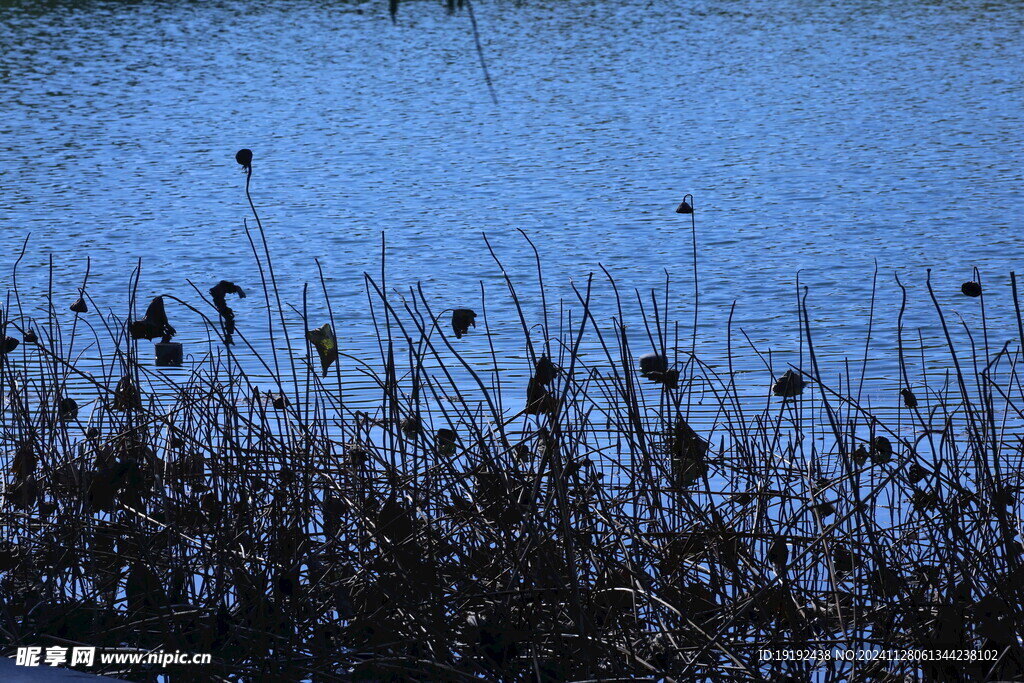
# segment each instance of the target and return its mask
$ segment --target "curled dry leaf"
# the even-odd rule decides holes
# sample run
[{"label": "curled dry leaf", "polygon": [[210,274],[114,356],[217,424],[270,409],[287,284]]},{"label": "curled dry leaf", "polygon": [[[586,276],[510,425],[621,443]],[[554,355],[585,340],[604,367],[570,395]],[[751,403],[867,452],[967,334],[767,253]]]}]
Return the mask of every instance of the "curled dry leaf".
[{"label": "curled dry leaf", "polygon": [[167,343],[176,334],[176,330],[169,324],[166,313],[162,296],[157,296],[151,302],[142,320],[133,321],[130,326],[130,333],[133,339],[142,339],[151,340],[159,337],[163,343]]},{"label": "curled dry leaf", "polygon": [[222,280],[209,290],[215,306],[221,318],[224,334],[225,344],[229,345],[233,343],[233,334],[235,330],[235,315],[233,310],[227,306],[226,299],[226,294],[236,294],[241,298],[245,298],[246,294],[240,287],[230,281]]},{"label": "curled dry leaf", "polygon": [[467,333],[470,326],[475,327],[475,323],[476,313],[470,309],[453,309],[451,323],[456,338],[460,338]]},{"label": "curled dry leaf", "polygon": [[548,385],[560,374],[561,368],[554,364],[548,356],[544,355],[537,360],[535,367],[534,379],[541,385]]},{"label": "curled dry leaf", "polygon": [[904,401],[904,405],[908,408],[913,409],[919,405],[918,400],[914,393],[909,388],[905,388],[900,391],[900,393]]},{"label": "curled dry leaf", "polygon": [[308,330],[306,333],[307,340],[312,344],[317,351],[321,362],[322,371],[322,375],[326,376],[328,369],[338,358],[338,350],[335,336],[329,323],[326,323],[318,329]]},{"label": "curled dry leaf", "polygon": [[789,369],[776,381],[772,387],[772,393],[776,396],[787,398],[794,397],[801,394],[806,385],[806,383],[802,376]]}]

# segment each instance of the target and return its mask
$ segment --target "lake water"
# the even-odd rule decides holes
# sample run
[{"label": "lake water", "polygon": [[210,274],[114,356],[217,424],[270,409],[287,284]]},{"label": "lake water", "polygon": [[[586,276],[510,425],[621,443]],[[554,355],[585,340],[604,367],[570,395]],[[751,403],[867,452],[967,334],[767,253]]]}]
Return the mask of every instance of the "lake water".
[{"label": "lake water", "polygon": [[[404,289],[420,280],[435,309],[479,306],[482,280],[499,351],[521,359],[521,335],[499,271],[480,237],[485,232],[532,312],[538,310],[533,257],[517,229],[525,229],[541,251],[550,300],[574,299],[569,285],[607,266],[628,301],[672,276],[672,312],[688,337],[693,299],[689,220],[673,211],[687,191],[696,196],[703,356],[722,359],[729,305],[737,300],[735,322],[762,348],[792,351],[797,347],[796,274],[807,286],[817,349],[828,360],[862,353],[875,263],[879,271],[875,334],[879,359],[868,374],[897,381],[891,354],[900,295],[892,274],[899,273],[911,296],[907,324],[934,336],[936,319],[923,283],[929,267],[940,302],[970,321],[978,320],[978,303],[958,293],[976,265],[982,271],[995,345],[1016,336],[1007,274],[1024,263],[1022,176],[1024,141],[1024,4],[995,2],[659,2],[481,2],[475,6],[483,49],[499,103],[490,100],[466,11],[448,15],[441,2],[404,3],[393,26],[385,2],[279,2],[3,2],[0,6],[0,251],[4,285],[26,234],[32,233],[18,277],[25,306],[42,306],[51,253],[58,301],[74,301],[89,255],[93,261],[88,291],[100,303],[123,312],[130,272],[141,257],[140,300],[163,292],[196,301],[187,279],[204,291],[223,277],[257,291],[259,280],[242,225],[249,212],[235,150],[254,149],[253,197],[262,213],[284,299],[300,306],[302,282],[311,282],[311,308],[322,311],[314,258],[323,265],[343,344],[357,354],[376,350],[362,273],[379,273],[381,234],[386,235],[388,286]],[[241,330],[259,339],[261,296],[236,305]],[[205,336],[193,316],[169,304],[169,313],[185,341]],[[463,347],[471,357],[487,358],[487,343],[477,327]],[[603,274],[595,286],[603,321],[613,314]]]}]

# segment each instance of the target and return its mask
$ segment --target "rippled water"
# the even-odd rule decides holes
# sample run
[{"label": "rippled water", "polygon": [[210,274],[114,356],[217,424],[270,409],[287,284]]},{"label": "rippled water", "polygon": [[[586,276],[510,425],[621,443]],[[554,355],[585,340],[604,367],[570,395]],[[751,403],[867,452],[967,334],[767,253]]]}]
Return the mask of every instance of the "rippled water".
[{"label": "rippled water", "polygon": [[[912,299],[907,325],[936,332],[924,282],[929,267],[941,302],[976,321],[978,304],[959,295],[959,285],[980,267],[995,339],[1015,338],[1007,273],[1022,263],[1024,4],[996,2],[691,2],[481,2],[476,8],[483,46],[500,104],[490,101],[465,13],[448,16],[440,3],[403,3],[396,26],[388,21],[386,3],[292,2],[0,2],[0,187],[0,266],[9,270],[26,234],[32,233],[18,279],[26,303],[42,304],[50,253],[54,254],[54,288],[71,303],[84,273],[84,255],[92,257],[90,294],[110,306],[122,306],[132,267],[143,258],[140,298],[164,292],[195,301],[188,279],[204,290],[223,277],[257,290],[259,281],[242,225],[248,211],[235,149],[254,149],[253,195],[264,220],[284,298],[300,305],[302,282],[316,283],[315,258],[323,265],[344,344],[356,350],[374,348],[362,272],[379,272],[381,234],[386,235],[388,284],[403,289],[420,280],[437,309],[479,305],[483,280],[499,350],[521,352],[513,310],[480,234],[485,232],[533,312],[536,308],[533,257],[516,228],[525,229],[541,251],[551,299],[574,298],[568,286],[607,266],[627,300],[673,277],[672,307],[685,335],[692,312],[689,220],[672,212],[685,192],[696,195],[703,352],[721,358],[729,306],[736,299],[735,324],[761,346],[792,350],[796,345],[796,274],[807,285],[817,345],[824,358],[860,355],[866,333],[873,269],[879,270],[875,336],[880,359],[868,374],[895,378],[890,355],[900,294],[892,273],[900,273]],[[258,297],[237,308],[241,325],[258,317]],[[467,338],[466,352],[486,356],[484,335]],[[607,303],[610,287],[601,279],[596,293]],[[310,290],[311,306],[320,307],[318,284]]]}]

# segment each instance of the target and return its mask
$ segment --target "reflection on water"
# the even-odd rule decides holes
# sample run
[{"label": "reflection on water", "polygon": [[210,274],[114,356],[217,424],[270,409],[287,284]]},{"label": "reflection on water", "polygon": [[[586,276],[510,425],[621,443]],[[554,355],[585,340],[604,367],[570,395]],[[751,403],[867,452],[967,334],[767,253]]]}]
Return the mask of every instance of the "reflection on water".
[{"label": "reflection on water", "polygon": [[[574,2],[558,4],[495,2],[477,6],[483,44],[501,104],[491,103],[476,56],[468,18],[430,3],[405,3],[393,27],[384,3],[7,2],[0,4],[0,185],[0,249],[8,269],[26,233],[33,233],[18,280],[29,303],[41,305],[52,251],[54,287],[73,295],[83,275],[85,253],[93,257],[90,293],[105,305],[123,307],[132,267],[143,258],[140,299],[163,293],[190,299],[223,278],[250,287],[260,282],[242,224],[248,214],[235,150],[254,149],[253,195],[263,213],[284,297],[299,305],[302,282],[316,282],[315,258],[322,264],[343,343],[354,350],[374,349],[362,273],[379,271],[381,232],[388,242],[388,286],[404,289],[419,279],[439,309],[480,306],[480,281],[489,293],[487,304],[498,342],[515,337],[516,322],[496,266],[479,235],[485,231],[507,270],[521,283],[533,280],[533,255],[516,229],[525,229],[542,253],[550,301],[574,301],[568,278],[580,282],[605,264],[628,303],[672,274],[672,311],[681,322],[691,317],[689,220],[672,212],[685,192],[694,193],[700,249],[702,347],[710,357],[722,352],[729,304],[738,299],[734,324],[759,344],[793,351],[797,341],[796,276],[806,285],[820,352],[825,358],[859,354],[866,332],[875,262],[879,270],[874,336],[881,349],[892,349],[899,292],[891,273],[899,271],[912,299],[905,324],[935,326],[923,283],[930,266],[940,299],[976,321],[979,308],[958,291],[976,265],[986,278],[988,315],[1003,338],[1015,336],[1007,282],[1024,251],[1016,238],[1021,212],[1023,7],[1012,3],[697,3],[684,10],[670,2]],[[526,284],[523,304],[537,311],[536,287]],[[891,358],[868,373],[893,376]],[[596,295],[607,302],[611,287],[600,279]],[[489,353],[481,334],[471,355]]]}]

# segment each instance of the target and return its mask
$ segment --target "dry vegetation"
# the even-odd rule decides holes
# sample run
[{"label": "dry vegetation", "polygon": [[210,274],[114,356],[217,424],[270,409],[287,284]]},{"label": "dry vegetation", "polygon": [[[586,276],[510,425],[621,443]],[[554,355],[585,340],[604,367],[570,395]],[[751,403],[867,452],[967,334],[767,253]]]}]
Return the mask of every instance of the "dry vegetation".
[{"label": "dry vegetation", "polygon": [[[859,404],[856,378],[839,392],[820,381],[810,327],[803,322],[808,364],[773,377],[766,368],[760,400],[742,394],[734,371],[716,373],[679,345],[663,304],[649,303],[640,335],[590,316],[590,283],[577,292],[577,318],[550,329],[547,321],[522,320],[524,344],[535,370],[514,407],[501,403],[500,373],[483,370],[459,355],[459,336],[488,334],[486,312],[433,311],[421,292],[400,301],[367,276],[382,352],[376,415],[349,409],[342,399],[341,365],[368,367],[334,347],[335,320],[309,320],[301,331],[286,323],[259,218],[251,236],[271,320],[235,319],[232,283],[220,283],[187,306],[210,330],[212,350],[179,382],[152,369],[148,339],[167,334],[161,308],[135,321],[99,315],[83,290],[72,329],[26,315],[15,296],[0,319],[3,495],[0,505],[0,638],[5,647],[78,643],[108,648],[212,652],[213,667],[171,672],[172,680],[458,681],[817,680],[1020,680],[1024,664],[1021,642],[1020,431],[1024,393],[1017,373],[1018,345],[992,351],[980,342],[965,356],[945,348],[953,381],[932,387],[901,352],[900,429]],[[992,662],[763,662],[759,649],[994,649]],[[248,375],[234,353],[261,335],[284,335],[291,352],[266,359],[260,383]],[[88,318],[104,335],[104,375],[77,368],[73,347]],[[586,364],[578,352],[583,338],[597,339],[607,357]],[[697,398],[716,406],[713,421],[694,418]],[[113,671],[127,680],[152,680],[153,671]],[[657,353],[640,363],[634,348]],[[53,312],[72,303],[53,297]]]}]

